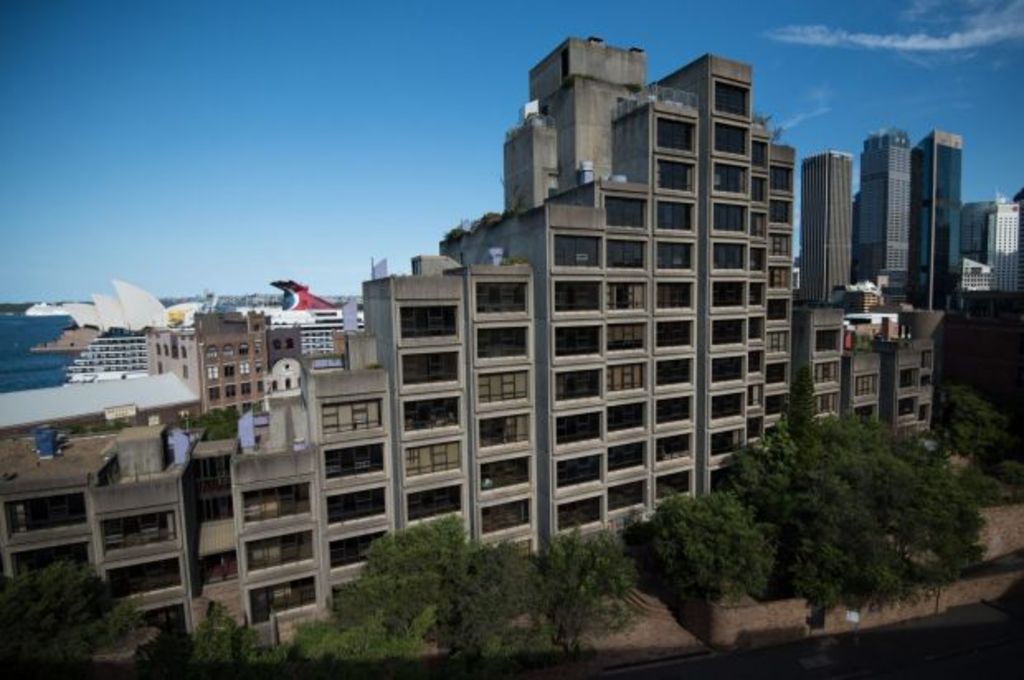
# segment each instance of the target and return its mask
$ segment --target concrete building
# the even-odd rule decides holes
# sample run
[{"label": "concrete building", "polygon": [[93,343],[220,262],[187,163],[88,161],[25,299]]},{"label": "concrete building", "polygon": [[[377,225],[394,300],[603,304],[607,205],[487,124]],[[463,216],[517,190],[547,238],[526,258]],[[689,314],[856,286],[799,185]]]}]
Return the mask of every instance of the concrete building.
[{"label": "concrete building", "polygon": [[989,291],[993,290],[993,268],[989,265],[964,257],[961,263],[961,271],[959,283],[961,292],[976,292]]},{"label": "concrete building", "polygon": [[840,415],[841,360],[843,345],[843,310],[835,308],[797,306],[793,312],[792,361],[794,373],[806,365],[811,371],[814,387],[815,414],[819,416]]},{"label": "concrete building", "polygon": [[841,375],[840,412],[845,415],[855,415],[861,418],[879,417],[880,355],[870,350],[870,344],[866,347],[854,342],[854,338],[851,335],[849,348],[844,348],[841,360]]},{"label": "concrete building", "polygon": [[1013,292],[1018,290],[1018,284],[1020,213],[1020,205],[1000,200],[995,204],[993,212],[989,216],[987,235],[987,262],[992,268],[993,290]]},{"label": "concrete building", "polygon": [[936,129],[923,139],[912,151],[911,229],[909,247],[908,299],[919,309],[947,309],[951,304],[960,271],[960,241],[962,137]]},{"label": "concrete building", "polygon": [[903,337],[892,340],[875,340],[872,350],[879,355],[879,417],[890,425],[896,434],[912,434],[929,430],[932,414],[934,343],[928,338],[915,339]]},{"label": "concrete building", "polygon": [[888,289],[883,292],[896,297],[902,296],[906,284],[910,222],[911,178],[911,153],[909,137],[905,131],[894,129],[884,129],[871,134],[865,139],[860,160],[860,186],[858,212],[858,235],[857,242],[858,280],[877,281],[880,274],[888,280]]},{"label": "concrete building", "polygon": [[852,155],[840,152],[827,151],[807,157],[802,161],[801,192],[801,282],[799,299],[811,302],[827,302],[835,289],[850,283],[852,205],[851,201]]},{"label": "concrete building", "polygon": [[1024,395],[1024,306],[1024,293],[991,292],[965,294],[961,312],[947,315],[943,328],[944,344],[943,366],[947,379],[971,386],[993,399],[999,400],[1001,404],[1020,403]]}]

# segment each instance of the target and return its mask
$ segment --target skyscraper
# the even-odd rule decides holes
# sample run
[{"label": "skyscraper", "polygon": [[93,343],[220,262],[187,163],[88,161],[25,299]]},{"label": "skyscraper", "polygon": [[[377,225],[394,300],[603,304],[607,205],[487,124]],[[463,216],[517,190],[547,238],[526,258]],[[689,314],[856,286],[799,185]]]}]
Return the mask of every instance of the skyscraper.
[{"label": "skyscraper", "polygon": [[1000,199],[995,205],[993,211],[989,214],[987,234],[987,263],[992,266],[993,290],[1013,292],[1018,289],[1019,204]]},{"label": "skyscraper", "polygon": [[884,129],[867,136],[861,156],[857,251],[858,279],[876,280],[880,273],[889,276],[889,294],[902,295],[906,284],[907,258],[910,218],[910,194],[911,154],[908,133],[895,129]]},{"label": "skyscraper", "polygon": [[805,158],[802,163],[801,200],[801,282],[799,299],[820,302],[827,301],[833,289],[848,283],[850,275],[852,206],[851,201],[852,155],[843,152],[828,151]]},{"label": "skyscraper", "polygon": [[943,309],[947,307],[955,290],[960,268],[960,230],[962,137],[935,129],[913,149],[911,163],[912,188],[911,195],[911,233],[910,237],[908,290],[910,301],[920,308],[931,309]]},{"label": "skyscraper", "polygon": [[988,263],[988,232],[990,215],[995,211],[996,205],[995,201],[981,201],[964,203],[961,210],[961,233],[960,244],[961,256],[975,261],[979,263]]}]

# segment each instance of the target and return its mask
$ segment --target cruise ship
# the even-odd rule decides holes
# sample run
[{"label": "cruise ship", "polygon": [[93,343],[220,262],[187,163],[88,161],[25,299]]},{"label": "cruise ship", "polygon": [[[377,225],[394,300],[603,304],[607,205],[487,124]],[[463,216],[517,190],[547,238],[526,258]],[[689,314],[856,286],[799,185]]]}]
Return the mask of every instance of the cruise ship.
[{"label": "cruise ship", "polygon": [[70,316],[69,312],[60,305],[42,302],[31,306],[25,310],[24,315],[32,317],[47,316]]},{"label": "cruise ship", "polygon": [[[252,310],[263,313],[269,318],[271,327],[296,327],[300,328],[301,353],[305,355],[327,354],[335,352],[334,336],[336,332],[345,330],[344,309],[310,292],[308,286],[291,280],[285,281],[272,281],[271,285],[282,291],[282,302],[280,307],[268,307],[256,308]],[[357,330],[364,330],[364,324],[362,311],[357,311]]]}]

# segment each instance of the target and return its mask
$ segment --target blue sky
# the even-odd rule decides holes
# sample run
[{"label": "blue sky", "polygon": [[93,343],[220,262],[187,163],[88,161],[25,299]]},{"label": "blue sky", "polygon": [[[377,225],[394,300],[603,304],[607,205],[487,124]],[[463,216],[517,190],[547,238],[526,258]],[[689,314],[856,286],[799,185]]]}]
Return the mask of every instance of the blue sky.
[{"label": "blue sky", "polygon": [[527,96],[527,70],[567,35],[599,35],[612,45],[645,47],[652,80],[707,51],[754,64],[755,109],[773,114],[800,155],[831,148],[858,153],[866,132],[885,126],[904,127],[915,142],[934,127],[961,133],[965,140],[963,193],[966,200],[989,199],[998,190],[1011,195],[1024,185],[1024,147],[1019,128],[1024,102],[1024,0],[788,2],[742,4],[671,2],[416,3],[405,6],[348,2],[78,2],[7,0],[0,13],[0,301],[80,298],[108,290],[111,277],[123,278],[163,295],[270,291],[272,278],[296,278],[325,293],[357,293],[373,257],[388,257],[393,272],[407,270],[410,255],[436,252],[439,235],[461,220],[502,208],[501,155],[503,137]]}]

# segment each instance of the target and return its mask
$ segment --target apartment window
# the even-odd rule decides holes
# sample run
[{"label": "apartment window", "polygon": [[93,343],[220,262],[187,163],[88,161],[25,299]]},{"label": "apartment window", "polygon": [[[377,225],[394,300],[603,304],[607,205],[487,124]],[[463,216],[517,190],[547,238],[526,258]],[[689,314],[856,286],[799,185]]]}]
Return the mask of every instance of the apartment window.
[{"label": "apartment window", "polygon": [[658,188],[665,189],[683,191],[693,191],[693,186],[692,178],[693,176],[693,165],[684,163],[662,160],[657,160]]},{"label": "apartment window", "polygon": [[790,202],[778,200],[771,200],[769,204],[769,210],[770,222],[775,223],[788,224],[791,222],[790,215]]},{"label": "apartment window", "polygon": [[316,600],[315,577],[308,577],[265,587],[250,590],[250,603],[253,623],[261,623],[269,620],[272,613],[288,610],[314,604]]},{"label": "apartment window", "polygon": [[759,282],[748,282],[748,305],[757,307],[764,306],[765,292],[764,284]]},{"label": "apartment window", "polygon": [[762,212],[751,212],[750,219],[750,236],[756,238],[763,238],[766,236],[767,228],[767,214]]},{"label": "apartment window", "polygon": [[819,352],[836,351],[840,351],[840,334],[839,330],[819,330],[815,332],[815,350]]},{"label": "apartment window", "polygon": [[403,355],[402,362],[403,384],[410,385],[457,381],[458,377],[458,352],[434,352],[430,353]]},{"label": "apartment window", "polygon": [[657,201],[657,228],[661,229],[672,230],[691,231],[693,228],[693,204],[665,201]]},{"label": "apartment window", "polygon": [[[750,248],[750,260],[749,267],[752,272],[764,272],[766,268],[766,250],[763,248]],[[772,287],[776,287],[773,279]],[[788,272],[786,276],[788,282]]]},{"label": "apartment window", "polygon": [[456,306],[432,306],[430,307],[404,307],[400,309],[401,325],[401,334],[403,338],[415,338],[453,336],[456,334]]},{"label": "apartment window", "polygon": [[712,285],[712,304],[716,307],[744,306],[744,282],[722,281],[714,281]]},{"label": "apartment window", "polygon": [[555,236],[555,265],[559,266],[580,267],[597,267],[601,266],[600,253],[600,239],[596,237],[572,236],[560,236]]},{"label": "apartment window", "polygon": [[758,141],[752,141],[751,146],[751,161],[753,166],[760,167],[767,167],[768,164],[767,159],[767,143]]},{"label": "apartment window", "polygon": [[609,472],[636,467],[640,467],[644,465],[645,452],[645,442],[634,442],[630,443],[609,447],[608,452],[607,468]]},{"label": "apartment window", "polygon": [[662,321],[657,323],[656,328],[656,346],[660,348],[669,347],[681,347],[691,345],[691,321]]},{"label": "apartment window", "polygon": [[235,366],[232,364],[227,364],[223,366],[223,374],[225,378],[233,378],[235,375]]},{"label": "apartment window", "polygon": [[124,597],[140,593],[174,587],[182,585],[178,559],[174,558],[161,560],[107,570],[107,574],[111,595],[116,598]]},{"label": "apartment window", "polygon": [[476,287],[476,309],[478,313],[513,313],[526,311],[526,295],[527,283],[491,282],[477,282]]},{"label": "apartment window", "polygon": [[744,342],[745,338],[744,319],[725,319],[712,321],[712,345],[735,344],[739,344]]},{"label": "apartment window", "polygon": [[906,398],[898,401],[898,415],[902,417],[905,416],[915,414],[915,404],[913,398]]},{"label": "apartment window", "polygon": [[763,385],[758,384],[756,385],[749,385],[747,389],[747,403],[748,407],[756,407],[761,405],[763,400]]},{"label": "apartment window", "polygon": [[[252,383],[242,383],[240,386],[242,396],[247,396],[251,395],[252,391]],[[289,382],[289,379],[286,379],[286,383]]]},{"label": "apartment window", "polygon": [[330,566],[334,568],[364,562],[367,558],[370,547],[375,540],[385,534],[385,532],[376,532],[371,534],[367,534],[333,541],[329,544],[330,554]]},{"label": "apartment window", "polygon": [[600,496],[561,504],[557,508],[559,530],[565,530],[600,521],[601,517],[601,501]]},{"label": "apartment window", "polygon": [[915,369],[902,369],[899,374],[899,388],[906,388],[916,386],[917,380],[917,373]]},{"label": "apartment window", "polygon": [[600,326],[567,326],[555,328],[555,355],[559,357],[594,354],[600,354]]},{"label": "apartment window", "polygon": [[744,246],[739,244],[723,243],[715,243],[713,247],[713,267],[717,269],[733,269],[740,270],[745,269],[746,264],[745,259],[746,251]]},{"label": "apartment window", "polygon": [[505,327],[501,328],[482,328],[477,330],[477,356],[482,359],[491,358],[523,357],[527,355],[527,338],[526,327]]},{"label": "apartment window", "polygon": [[561,488],[600,480],[601,468],[601,455],[592,455],[566,460],[557,461],[557,487]]},{"label": "apartment window", "polygon": [[817,414],[838,413],[838,396],[835,392],[830,394],[818,395],[815,396],[815,413]]},{"label": "apartment window", "polygon": [[690,492],[690,473],[686,471],[663,475],[656,478],[656,498],[659,500],[672,496],[682,494],[686,494]]},{"label": "apartment window", "polygon": [[[743,167],[719,163],[714,163],[714,190],[719,191],[741,193],[746,192],[746,171]],[[741,225],[740,230],[745,231],[745,225]],[[716,217],[717,215],[717,204],[716,206]],[[716,228],[722,228],[717,226],[716,221]]]},{"label": "apartment window", "polygon": [[742,232],[746,232],[746,226],[745,219],[746,211],[745,207],[739,205],[719,203],[713,204],[713,223],[714,229],[722,231]]},{"label": "apartment window", "polygon": [[692,306],[691,297],[691,283],[666,283],[658,282],[656,292],[656,305],[658,309],[688,309]]},{"label": "apartment window", "polygon": [[767,304],[766,311],[767,319],[771,321],[778,320],[786,320],[788,317],[789,301],[785,299],[770,299]]},{"label": "apartment window", "polygon": [[528,525],[530,521],[529,512],[529,499],[525,499],[504,504],[485,507],[481,509],[482,533],[486,534],[519,526]]},{"label": "apartment window", "polygon": [[791,252],[791,238],[787,235],[777,235],[773,234],[770,238],[770,254],[773,256],[790,256]]},{"label": "apartment window", "polygon": [[14,574],[19,575],[43,569],[56,562],[66,561],[78,564],[88,564],[88,551],[86,543],[77,543],[40,548],[11,554]]},{"label": "apartment window", "polygon": [[730,394],[714,396],[711,401],[711,410],[713,419],[738,416],[742,414],[743,409],[744,393],[732,393]]},{"label": "apartment window", "polygon": [[611,324],[607,326],[606,341],[606,346],[608,351],[622,351],[644,349],[645,324],[630,324]]},{"label": "apartment window", "polygon": [[761,417],[747,418],[747,435],[748,439],[757,438],[763,434],[763,420]]},{"label": "apartment window", "polygon": [[343,522],[384,515],[386,511],[385,490],[383,486],[349,493],[327,496],[327,514],[329,523]]},{"label": "apartment window", "polygon": [[786,380],[786,362],[767,363],[765,374],[765,380],[766,384],[773,384],[784,383]]},{"label": "apartment window", "polygon": [[488,403],[528,399],[528,371],[516,371],[502,373],[484,374],[478,376],[478,398],[481,403]]},{"label": "apartment window", "polygon": [[227,385],[224,389],[224,395],[226,399],[234,398],[236,395],[236,385]]},{"label": "apartment window", "polygon": [[481,490],[484,491],[529,483],[530,456],[524,457],[516,458],[481,464],[480,469]]},{"label": "apartment window", "polygon": [[724,357],[712,359],[712,382],[721,382],[739,380],[743,378],[743,356],[735,356],[733,357]]},{"label": "apartment window", "polygon": [[566,400],[595,397],[600,396],[600,380],[601,372],[598,368],[594,370],[587,370],[556,373],[556,400]]},{"label": "apartment window", "polygon": [[325,474],[327,478],[349,477],[383,471],[383,444],[377,443],[336,449],[329,449],[324,451],[325,463]]},{"label": "apartment window", "polygon": [[659,241],[657,244],[657,269],[690,269],[692,266],[691,260],[692,246],[686,243],[668,242]]},{"label": "apartment window", "polygon": [[205,354],[207,360],[217,360],[218,356],[218,351],[217,347],[213,345],[209,345],[206,349]]},{"label": "apartment window", "polygon": [[219,366],[215,365],[210,365],[212,366],[207,366],[206,371],[207,379],[212,381],[219,379]]},{"label": "apartment window", "polygon": [[459,425],[459,397],[446,397],[405,402],[403,406],[404,418],[404,430],[413,431],[455,426]]},{"label": "apartment window", "polygon": [[656,416],[655,421],[657,425],[673,422],[689,420],[691,416],[690,405],[690,397],[671,397],[657,400],[656,405]]},{"label": "apartment window", "polygon": [[381,415],[381,400],[370,400],[357,402],[324,404],[321,409],[321,420],[324,434],[332,434],[378,428],[382,426]]},{"label": "apartment window", "polygon": [[689,359],[674,359],[670,360],[664,360],[656,362],[656,385],[659,386],[688,383],[690,380],[690,365],[691,363]]},{"label": "apartment window", "polygon": [[750,351],[747,356],[747,369],[749,373],[759,373],[762,371],[763,359],[763,351]]},{"label": "apartment window", "polygon": [[759,340],[763,339],[764,329],[764,317],[750,317],[748,320],[748,339],[753,340]]},{"label": "apartment window", "polygon": [[608,507],[609,511],[630,507],[644,503],[644,481],[642,480],[609,487],[608,492]]},{"label": "apartment window", "polygon": [[769,287],[777,289],[787,289],[791,288],[790,279],[790,269],[787,267],[769,267]]},{"label": "apartment window", "polygon": [[676,150],[693,151],[693,142],[694,124],[685,122],[659,118],[656,122],[657,130],[657,146]]},{"label": "apartment window", "polygon": [[746,150],[747,132],[745,128],[719,123],[715,123],[714,134],[715,138],[714,142],[715,150],[717,151],[742,155],[746,155]]},{"label": "apartment window", "polygon": [[86,519],[84,495],[80,492],[71,494],[59,495],[6,502],[8,533],[12,535],[26,532],[84,523]]},{"label": "apartment window", "polygon": [[606,225],[613,226],[644,229],[646,225],[645,219],[646,201],[638,199],[609,197],[605,197]]},{"label": "apartment window", "polygon": [[742,430],[737,429],[724,432],[713,433],[711,436],[711,455],[719,455],[731,452],[737,450],[742,444]]},{"label": "apartment window", "polygon": [[298,533],[251,541],[246,544],[247,561],[248,569],[253,570],[280,566],[291,563],[312,559],[312,532],[307,532]]},{"label": "apartment window", "polygon": [[770,395],[765,398],[765,415],[777,415],[782,413],[786,407],[786,395],[782,394]]},{"label": "apartment window", "polygon": [[765,179],[761,177],[751,177],[751,200],[757,202],[765,202],[767,199],[767,183]]},{"label": "apartment window", "polygon": [[744,88],[720,82],[715,82],[715,111],[742,116],[748,116],[747,102],[748,98],[748,90]]},{"label": "apartment window", "polygon": [[875,416],[875,409],[874,405],[867,405],[863,406],[857,407],[854,410],[854,414],[861,419],[867,419],[871,418]]},{"label": "apartment window", "polygon": [[607,240],[607,268],[644,268],[644,255],[645,243],[640,241],[635,241],[611,240]]},{"label": "apartment window", "polygon": [[877,392],[877,375],[864,375],[855,377],[855,396],[860,396],[875,395]]},{"label": "apartment window", "polygon": [[771,190],[776,191],[792,192],[792,179],[793,169],[786,167],[772,165],[770,171]]},{"label": "apartment window", "polygon": [[607,428],[609,432],[640,428],[645,427],[645,405],[642,401],[636,403],[624,404],[608,407],[607,412]]},{"label": "apartment window", "polygon": [[500,446],[519,442],[529,442],[530,432],[529,416],[524,414],[481,419],[479,423],[480,447]]},{"label": "apartment window", "polygon": [[573,415],[556,417],[556,444],[564,444],[601,438],[601,412],[593,412]]},{"label": "apartment window", "polygon": [[642,310],[646,308],[646,283],[607,283],[607,309],[612,310]]},{"label": "apartment window", "polygon": [[608,392],[644,389],[644,363],[635,363],[633,364],[607,366],[607,375],[606,388]]},{"label": "apartment window", "polygon": [[775,331],[767,333],[767,344],[769,352],[788,352],[789,340],[789,335],[788,331]]},{"label": "apartment window", "polygon": [[234,347],[230,344],[225,344],[222,348],[222,357],[225,358],[234,357]]},{"label": "apartment window", "polygon": [[656,461],[672,460],[690,456],[690,434],[679,434],[658,438],[656,441]]},{"label": "apartment window", "polygon": [[245,522],[269,520],[297,514],[305,514],[310,512],[309,484],[293,484],[279,487],[243,492],[243,515]]},{"label": "apartment window", "polygon": [[241,376],[247,376],[251,374],[251,367],[249,361],[241,361],[239,364],[239,372]]},{"label": "apartment window", "polygon": [[920,367],[924,369],[932,369],[932,351],[925,350],[921,352],[921,356]]},{"label": "apartment window", "polygon": [[600,283],[591,281],[556,281],[555,286],[555,312],[596,311],[600,310]]},{"label": "apartment window", "polygon": [[456,485],[442,488],[409,493],[407,497],[407,516],[410,521],[423,518],[461,511],[461,485]]},{"label": "apartment window", "polygon": [[410,477],[433,473],[459,469],[461,464],[460,457],[460,447],[458,441],[407,448],[405,456],[406,470],[406,476]]},{"label": "apartment window", "polygon": [[177,536],[173,512],[156,512],[106,520],[102,520],[102,532],[105,551],[113,550],[174,540]]}]

